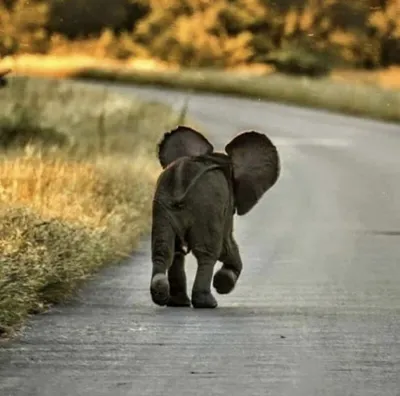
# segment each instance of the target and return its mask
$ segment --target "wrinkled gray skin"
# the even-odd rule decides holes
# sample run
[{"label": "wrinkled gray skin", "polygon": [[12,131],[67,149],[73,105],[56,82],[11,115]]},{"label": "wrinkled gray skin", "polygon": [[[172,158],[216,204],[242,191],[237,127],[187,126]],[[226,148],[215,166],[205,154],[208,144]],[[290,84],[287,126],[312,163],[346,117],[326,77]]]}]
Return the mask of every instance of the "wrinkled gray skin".
[{"label": "wrinkled gray skin", "polygon": [[[159,306],[181,307],[193,305],[194,308],[217,308],[217,302],[211,291],[211,281],[218,294],[227,294],[233,290],[242,270],[242,262],[237,244],[233,235],[233,218],[235,211],[239,216],[247,213],[258,201],[264,193],[276,183],[280,172],[279,158],[275,147],[265,135],[252,131],[243,133],[234,138],[225,148],[228,154],[214,153],[214,148],[204,136],[190,128],[180,126],[165,135],[159,145],[159,160],[164,169],[158,180],[153,201],[152,244],[152,261],[153,265],[150,289],[153,302]],[[187,291],[185,268],[185,255],[191,251],[197,260],[198,265],[190,300]],[[213,275],[216,261],[222,262],[222,267]]]}]

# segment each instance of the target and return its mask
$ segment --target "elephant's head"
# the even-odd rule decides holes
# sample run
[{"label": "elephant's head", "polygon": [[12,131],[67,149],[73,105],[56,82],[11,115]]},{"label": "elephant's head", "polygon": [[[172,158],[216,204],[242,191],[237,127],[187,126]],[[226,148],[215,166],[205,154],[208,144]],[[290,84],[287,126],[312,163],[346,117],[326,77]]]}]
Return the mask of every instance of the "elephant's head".
[{"label": "elephant's head", "polygon": [[[226,155],[232,167],[233,185],[237,215],[244,215],[252,209],[267,190],[275,184],[280,174],[280,159],[276,148],[266,135],[255,131],[245,131],[234,137],[225,147]],[[165,134],[158,146],[158,156],[161,166],[165,169],[178,159],[185,157],[204,157],[214,154],[214,146],[199,132],[185,126],[178,126],[177,128]]]}]

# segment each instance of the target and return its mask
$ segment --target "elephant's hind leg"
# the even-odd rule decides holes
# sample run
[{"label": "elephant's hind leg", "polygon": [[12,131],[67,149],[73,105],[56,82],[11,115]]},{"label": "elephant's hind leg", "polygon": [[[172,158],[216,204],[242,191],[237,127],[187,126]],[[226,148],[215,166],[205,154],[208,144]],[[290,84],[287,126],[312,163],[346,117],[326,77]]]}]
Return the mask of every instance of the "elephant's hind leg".
[{"label": "elephant's hind leg", "polygon": [[165,221],[160,222],[154,221],[152,231],[152,272],[150,288],[151,296],[154,303],[160,306],[164,306],[168,303],[170,295],[170,287],[167,275],[167,271],[171,266],[174,254],[175,234],[170,224]]},{"label": "elephant's hind leg", "polygon": [[221,260],[223,263],[222,267],[215,273],[213,280],[213,286],[216,290],[218,294],[227,294],[231,292],[234,288],[242,270],[242,262],[238,246],[232,235],[227,242],[224,247],[224,254],[222,255]]},{"label": "elephant's hind leg", "polygon": [[198,263],[198,265],[192,291],[192,304],[194,308],[216,308],[218,304],[211,292],[211,284],[213,273],[214,267],[217,260],[209,255],[203,252],[193,251]]},{"label": "elephant's hind leg", "polygon": [[177,246],[175,252],[173,262],[171,266],[168,271],[168,277],[170,288],[170,296],[168,301],[167,306],[172,307],[190,307],[191,302],[187,294],[187,283],[185,269],[185,256],[183,252],[179,250],[179,246]]}]

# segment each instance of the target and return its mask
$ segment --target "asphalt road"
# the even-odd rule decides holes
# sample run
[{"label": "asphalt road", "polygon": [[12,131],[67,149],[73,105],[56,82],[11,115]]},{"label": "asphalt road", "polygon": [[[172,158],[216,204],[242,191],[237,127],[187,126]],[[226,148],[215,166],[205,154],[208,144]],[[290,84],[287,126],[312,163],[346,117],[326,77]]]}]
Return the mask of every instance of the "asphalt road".
[{"label": "asphalt road", "polygon": [[[148,242],[144,241],[141,249],[130,262],[104,272],[83,291],[75,302],[34,318],[20,339],[3,347],[0,353],[0,395],[5,396],[176,395],[371,396],[399,396],[400,389],[400,126],[381,123],[274,104],[209,95],[196,95],[191,98],[189,110],[212,134],[213,141],[220,149],[235,134],[246,129],[255,129],[267,133],[277,145],[282,159],[282,177],[249,215],[236,219],[236,233],[244,263],[243,274],[234,292],[227,296],[216,295],[220,306],[215,310],[157,308],[150,300],[149,289],[150,263]],[[184,94],[141,88],[141,97],[165,100],[178,108],[182,105]],[[190,258],[188,263],[189,287],[194,275],[194,259]],[[125,93],[135,92],[130,88],[120,88]]]}]

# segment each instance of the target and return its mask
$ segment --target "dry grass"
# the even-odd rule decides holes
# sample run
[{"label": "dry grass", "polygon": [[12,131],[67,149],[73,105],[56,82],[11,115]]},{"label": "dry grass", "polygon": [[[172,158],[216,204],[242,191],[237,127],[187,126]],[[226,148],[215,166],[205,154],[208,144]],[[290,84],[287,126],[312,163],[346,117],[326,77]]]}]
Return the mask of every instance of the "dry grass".
[{"label": "dry grass", "polygon": [[40,155],[29,155],[29,149],[26,155],[2,159],[0,163],[0,197],[2,204],[8,204],[14,206],[22,205],[35,210],[38,214],[47,218],[58,216],[65,221],[81,222],[85,225],[92,226],[99,225],[104,214],[102,209],[93,205],[93,192],[96,185],[99,181],[99,174],[91,163],[67,161],[54,158],[44,158]]},{"label": "dry grass", "polygon": [[54,155],[43,155],[40,151],[36,152],[28,147],[24,154],[10,157],[6,157],[0,160],[0,204],[18,207],[23,206],[31,209],[44,218],[56,218],[75,224],[102,229],[116,223],[114,216],[119,211],[124,210],[123,205],[132,206],[127,208],[133,221],[138,219],[144,211],[143,202],[151,196],[149,192],[159,171],[158,166],[146,156],[136,157],[134,162],[128,158],[113,158],[113,156],[94,158],[89,161],[64,158]]},{"label": "dry grass", "polygon": [[371,71],[364,71],[360,70],[356,71],[348,70],[337,70],[332,73],[332,80],[342,82],[354,84],[367,84],[377,86],[385,89],[394,90],[400,90],[400,67],[393,66],[389,68],[381,70]]},{"label": "dry grass", "polygon": [[[130,58],[124,61],[109,58],[99,57],[77,53],[62,53],[60,54],[55,53],[47,55],[23,54],[11,57],[6,57],[0,60],[0,70],[4,70],[11,69],[15,75],[25,75],[55,77],[69,77],[87,69],[120,73],[133,73],[139,71],[179,71],[183,68],[176,64],[169,64],[156,59],[135,57]],[[373,71],[365,70],[334,70],[328,79],[337,82],[365,84],[374,85],[386,89],[400,90],[400,67],[393,66],[388,68]],[[230,72],[248,74],[256,76],[266,76],[275,72],[275,67],[267,64],[256,64],[243,65],[227,68],[223,71]],[[101,65],[98,64],[101,59]]]},{"label": "dry grass", "polygon": [[0,326],[5,331],[23,320],[27,314],[44,310],[48,304],[59,302],[69,296],[82,281],[103,265],[125,257],[133,250],[141,234],[148,230],[152,189],[158,170],[144,157],[128,166],[128,160],[114,162],[114,158],[103,158],[90,162],[44,157],[39,154],[28,153],[20,156],[0,160],[0,244],[1,248],[0,263]]},{"label": "dry grass", "polygon": [[[80,283],[103,265],[118,261],[132,252],[141,235],[149,230],[152,190],[160,169],[154,154],[156,141],[178,116],[167,108],[156,104],[146,104],[110,93],[107,97],[108,115],[92,111],[94,102],[104,105],[104,89],[75,83],[22,78],[11,81],[9,92],[0,91],[0,105],[3,111],[0,121],[0,134],[4,125],[16,131],[30,131],[33,142],[23,147],[3,148],[0,166],[0,332],[7,335],[22,324],[29,314],[43,311],[50,304],[59,302],[71,295]],[[39,133],[41,124],[69,138],[68,143],[60,147],[46,147],[46,141],[33,139]],[[62,120],[69,115],[69,123]]]},{"label": "dry grass", "polygon": [[30,75],[52,77],[67,77],[76,72],[88,67],[95,67],[99,65],[100,60],[102,67],[114,69],[119,69],[124,68],[130,70],[178,70],[177,66],[170,65],[165,62],[149,58],[132,58],[122,61],[101,56],[87,55],[83,53],[55,53],[48,55],[26,54],[4,57],[0,62],[0,69],[12,69],[15,74],[20,75]]}]

